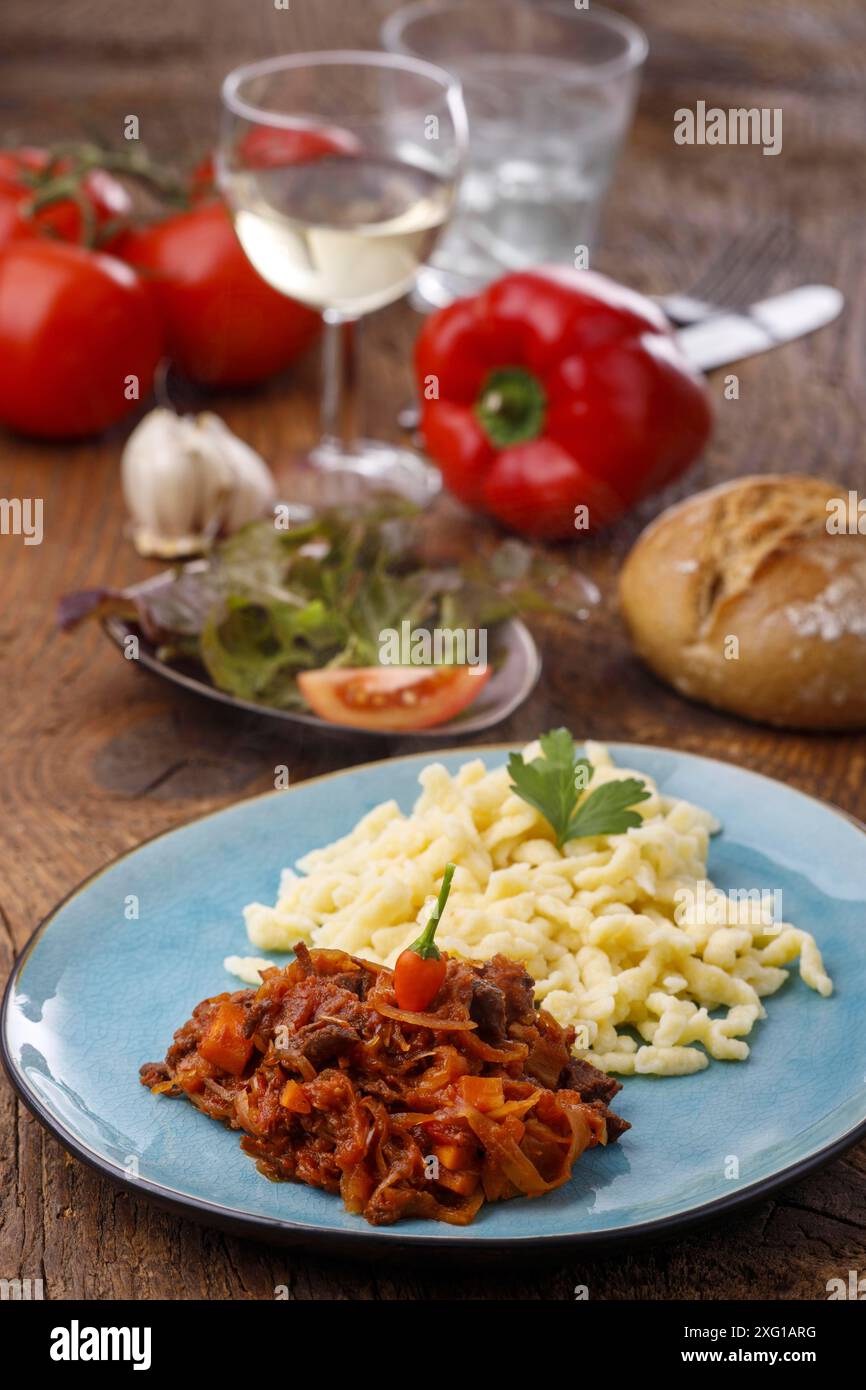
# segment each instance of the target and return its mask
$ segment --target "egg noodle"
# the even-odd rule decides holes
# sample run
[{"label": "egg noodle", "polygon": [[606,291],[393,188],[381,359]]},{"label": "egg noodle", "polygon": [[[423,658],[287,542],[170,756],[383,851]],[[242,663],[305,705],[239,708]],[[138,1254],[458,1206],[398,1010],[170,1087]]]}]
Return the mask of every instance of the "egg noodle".
[{"label": "egg noodle", "polygon": [[[429,763],[420,774],[421,794],[408,817],[392,799],[374,808],[347,837],[303,857],[294,871],[284,871],[275,907],[252,903],[244,912],[250,942],[263,951],[290,950],[299,939],[391,966],[425,921],[449,860],[458,865],[447,910],[436,936],[442,950],[483,961],[499,952],[524,963],[537,982],[536,999],[561,1023],[577,1027],[577,1050],[606,1071],[671,1076],[697,1072],[712,1058],[743,1061],[750,1053],[744,1038],[765,1014],[761,999],[777,991],[789,976],[784,967],[798,958],[803,981],[823,996],[833,991],[818,948],[810,933],[774,920],[762,901],[717,891],[707,878],[708,844],[718,824],[707,810],[661,795],[647,774],[615,768],[604,745],[589,742],[585,750],[594,770],[586,795],[611,778],[640,776],[653,795],[638,806],[642,824],[619,834],[571,840],[559,851],[546,819],[513,792],[505,765],[489,772],[480,758],[467,762],[452,776],[441,763]],[[225,964],[252,983],[266,961],[233,957]],[[540,754],[534,743],[523,754],[527,760]]]}]

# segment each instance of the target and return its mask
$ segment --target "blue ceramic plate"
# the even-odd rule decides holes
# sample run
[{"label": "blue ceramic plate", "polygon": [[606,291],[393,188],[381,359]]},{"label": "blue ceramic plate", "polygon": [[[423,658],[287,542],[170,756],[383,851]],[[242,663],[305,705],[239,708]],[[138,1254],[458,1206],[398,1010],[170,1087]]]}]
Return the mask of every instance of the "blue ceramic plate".
[{"label": "blue ceramic plate", "polygon": [[[487,1207],[468,1229],[415,1221],[380,1230],[345,1212],[339,1199],[300,1185],[268,1183],[240,1150],[238,1137],[182,1102],[155,1100],[137,1081],[139,1063],[162,1057],[173,1031],[201,998],[235,986],[220,964],[225,954],[249,952],[239,910],[248,900],[273,901],[281,867],[342,834],[379,801],[394,796],[409,811],[427,754],[372,764],[247,801],[157,838],[110,865],[77,889],[40,927],[19,962],[4,1000],[2,1039],[5,1064],[21,1097],[67,1148],[122,1184],[207,1221],[285,1241],[368,1248],[373,1244],[471,1248],[617,1239],[677,1226],[747,1202],[810,1170],[866,1135],[866,842],[863,829],[838,811],[764,777],[700,757],[639,745],[612,746],[615,758],[654,777],[663,791],[711,807],[725,826],[710,848],[710,875],[722,887],[782,888],[785,916],[815,933],[837,989],[828,1001],[807,990],[796,975],[768,1003],[768,1017],[751,1034],[752,1054],[746,1063],[711,1062],[707,1071],[687,1078],[627,1078],[616,1107],[634,1125],[617,1146],[581,1157],[570,1184],[539,1200],[516,1200]],[[476,752],[492,767],[504,761],[504,750],[491,747],[438,754],[452,770]],[[140,917],[127,921],[124,907],[135,894]]]}]

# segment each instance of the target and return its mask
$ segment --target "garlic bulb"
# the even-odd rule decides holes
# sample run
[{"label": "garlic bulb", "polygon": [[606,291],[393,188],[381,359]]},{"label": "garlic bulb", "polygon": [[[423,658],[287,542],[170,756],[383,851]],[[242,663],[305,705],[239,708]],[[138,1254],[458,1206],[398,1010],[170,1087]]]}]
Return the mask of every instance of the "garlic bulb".
[{"label": "garlic bulb", "polygon": [[194,416],[180,416],[158,407],[143,418],[128,439],[122,455],[122,484],[124,497],[132,519],[134,544],[141,555],[167,557],[189,555],[203,550],[219,534],[227,534],[264,515],[273,505],[276,494],[274,480],[262,458],[249,446],[232,433],[220,417],[207,412]]}]

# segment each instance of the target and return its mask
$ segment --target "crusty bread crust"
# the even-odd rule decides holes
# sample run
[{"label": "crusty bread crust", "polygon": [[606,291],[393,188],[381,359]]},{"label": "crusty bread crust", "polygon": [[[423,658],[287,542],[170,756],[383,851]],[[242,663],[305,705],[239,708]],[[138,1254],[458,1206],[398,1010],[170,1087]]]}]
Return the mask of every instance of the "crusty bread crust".
[{"label": "crusty bread crust", "polygon": [[850,729],[866,727],[866,535],[857,532],[857,517],[847,510],[848,530],[838,535],[827,527],[834,498],[847,508],[848,490],[825,480],[795,475],[768,475],[744,478],[703,492],[668,510],[645,530],[626,560],[619,585],[622,610],[637,650],[650,667],[684,695],[761,722],[801,729]]}]

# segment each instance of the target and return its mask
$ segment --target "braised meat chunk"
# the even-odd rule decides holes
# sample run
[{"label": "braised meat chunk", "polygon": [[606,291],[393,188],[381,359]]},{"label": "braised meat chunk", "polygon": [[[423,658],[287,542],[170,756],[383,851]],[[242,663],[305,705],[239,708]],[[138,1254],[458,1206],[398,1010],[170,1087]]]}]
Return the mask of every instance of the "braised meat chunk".
[{"label": "braised meat chunk", "polygon": [[411,1216],[467,1225],[486,1201],[545,1194],[569,1180],[575,1160],[589,1147],[614,1141],[629,1125],[608,1108],[620,1084],[571,1052],[575,1034],[534,1005],[532,979],[521,966],[500,956],[479,965],[447,957],[444,981],[426,1013],[398,1008],[391,971],[339,952],[298,946],[292,964],[264,971],[262,986],[204,1000],[176,1033],[164,1062],[143,1065],[140,1080],[157,1095],[184,1096],[208,1115],[244,1133],[240,1145],[269,1179],[301,1181],[341,1196],[348,1210],[379,1226]]}]

